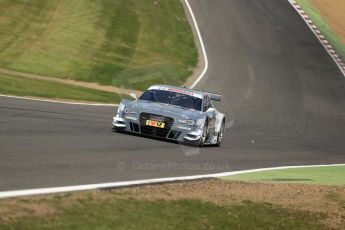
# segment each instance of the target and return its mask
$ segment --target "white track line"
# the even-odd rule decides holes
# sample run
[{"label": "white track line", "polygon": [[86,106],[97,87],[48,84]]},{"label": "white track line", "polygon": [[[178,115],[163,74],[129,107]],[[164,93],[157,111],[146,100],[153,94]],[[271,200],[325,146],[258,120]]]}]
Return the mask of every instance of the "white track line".
[{"label": "white track line", "polygon": [[59,101],[55,100],[43,99],[27,97],[15,96],[10,95],[6,95],[0,94],[0,97],[14,98],[19,99],[29,100],[36,101],[46,102],[53,103],[67,104],[74,105],[80,105],[97,106],[118,106],[118,104],[110,104],[94,103],[90,103],[72,102]]},{"label": "white track line", "polygon": [[120,188],[123,187],[143,185],[171,182],[186,181],[202,179],[209,178],[214,178],[242,174],[258,172],[273,170],[290,169],[302,168],[321,167],[328,167],[345,166],[345,164],[332,164],[330,165],[315,165],[293,166],[287,166],[266,168],[247,170],[228,172],[219,173],[202,175],[188,176],[177,177],[161,178],[141,180],[129,181],[118,182],[110,183],[92,184],[60,187],[49,188],[45,188],[22,190],[10,191],[0,192],[0,199],[15,197],[23,196],[40,195],[56,193],[74,192],[91,190],[102,189]]},{"label": "white track line", "polygon": [[199,40],[203,55],[205,64],[202,72],[200,75],[194,82],[190,87],[192,89],[196,86],[205,75],[206,72],[208,68],[208,60],[206,50],[204,44],[199,28],[195,17],[191,7],[188,1],[189,0],[185,0],[185,3],[189,11],[191,17],[194,24],[195,29]]},{"label": "white track line", "polygon": [[345,78],[345,63],[341,60],[327,40],[326,41],[325,37],[317,27],[306,13],[301,7],[295,0],[288,0],[288,1],[291,5],[299,14],[311,30],[328,53],[337,65],[342,73]]}]

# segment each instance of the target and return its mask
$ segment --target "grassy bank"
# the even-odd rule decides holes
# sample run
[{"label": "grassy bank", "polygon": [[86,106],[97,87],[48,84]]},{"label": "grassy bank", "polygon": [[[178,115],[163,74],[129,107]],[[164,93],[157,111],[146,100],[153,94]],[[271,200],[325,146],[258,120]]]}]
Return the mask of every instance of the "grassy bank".
[{"label": "grassy bank", "polygon": [[253,173],[248,173],[230,176],[222,177],[222,179],[230,180],[251,181],[271,182],[294,183],[314,184],[333,185],[345,185],[345,166],[334,166],[330,167],[323,167],[301,168],[276,170],[265,171]]},{"label": "grassy bank", "polygon": [[103,0],[99,1],[81,0],[70,1],[66,0],[47,1],[43,0],[31,1],[18,0],[14,1],[0,1],[0,67],[42,75],[93,82],[127,88],[144,89],[150,84],[157,83],[182,84],[191,73],[197,62],[197,51],[191,29],[186,19],[185,13],[180,1],[162,0]]},{"label": "grassy bank", "polygon": [[[345,60],[345,44],[342,40],[340,36],[332,29],[332,25],[330,25],[328,21],[320,14],[320,9],[319,9],[315,6],[314,6],[310,0],[296,0],[300,5],[305,12],[309,15],[312,20],[317,26],[330,43],[331,43],[336,50],[338,54],[342,59],[343,60]],[[339,15],[343,15],[344,3],[340,1],[339,0],[339,4],[343,4],[338,6],[340,7],[333,9],[340,12],[334,12],[334,13]],[[317,5],[320,7],[327,8],[328,4],[325,3],[327,2],[322,2],[322,4]],[[342,18],[338,18],[339,22],[341,22]],[[343,31],[345,28],[342,28]]]},{"label": "grassy bank", "polygon": [[9,76],[4,75],[0,75],[0,93],[3,94],[10,95],[27,96],[44,98],[57,99],[77,100],[94,102],[113,103],[117,103],[120,101],[120,97],[127,97],[127,96],[91,89],[75,86],[59,83],[49,81],[39,80],[34,80],[26,78]]},{"label": "grassy bank", "polygon": [[265,203],[256,203],[248,201],[230,205],[220,205],[210,202],[204,202],[200,200],[190,199],[166,200],[127,198],[127,193],[115,192],[109,192],[93,193],[89,192],[76,195],[60,195],[38,199],[20,199],[0,202],[0,229],[12,229],[133,229],[254,229],[327,229],[319,221],[324,217],[306,212],[293,210]]}]

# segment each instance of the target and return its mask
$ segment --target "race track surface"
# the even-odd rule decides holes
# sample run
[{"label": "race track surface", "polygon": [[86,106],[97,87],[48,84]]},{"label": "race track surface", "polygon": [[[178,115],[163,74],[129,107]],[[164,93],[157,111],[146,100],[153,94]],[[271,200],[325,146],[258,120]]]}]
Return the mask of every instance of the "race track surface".
[{"label": "race track surface", "polygon": [[0,97],[0,191],[22,189],[121,181],[151,178],[206,174],[218,172],[274,166],[335,163],[345,163],[345,79],[331,59],[304,22],[286,0],[266,0],[254,1],[232,0],[192,0],[190,3],[197,19],[205,44],[209,62],[209,68],[205,77],[196,88],[224,93],[224,101],[217,107],[228,116],[228,127],[222,148],[210,147],[201,149],[140,137],[110,132],[112,117],[116,108],[109,107],[59,104]]}]

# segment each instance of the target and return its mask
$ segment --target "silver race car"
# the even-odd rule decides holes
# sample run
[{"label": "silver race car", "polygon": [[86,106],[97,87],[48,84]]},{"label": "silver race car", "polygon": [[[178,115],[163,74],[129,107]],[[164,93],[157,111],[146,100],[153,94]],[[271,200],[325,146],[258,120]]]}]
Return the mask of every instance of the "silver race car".
[{"label": "silver race car", "polygon": [[198,91],[179,87],[164,85],[153,85],[137,99],[134,93],[130,95],[136,99],[134,101],[123,99],[120,104],[116,115],[113,119],[113,130],[129,132],[134,133],[176,141],[182,143],[190,144],[198,146],[211,145],[215,145],[220,146],[225,128],[225,115],[217,111],[213,106],[212,101],[221,101],[221,95],[212,93]]}]

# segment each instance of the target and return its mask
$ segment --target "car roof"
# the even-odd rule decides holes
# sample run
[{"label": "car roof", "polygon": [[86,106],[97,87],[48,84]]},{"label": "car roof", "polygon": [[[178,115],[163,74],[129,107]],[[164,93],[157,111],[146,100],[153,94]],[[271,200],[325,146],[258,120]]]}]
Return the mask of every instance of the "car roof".
[{"label": "car roof", "polygon": [[148,88],[148,90],[156,89],[161,90],[162,90],[179,93],[189,95],[200,98],[201,100],[206,94],[207,96],[207,93],[200,91],[195,90],[187,88],[174,86],[168,85],[154,85]]}]

